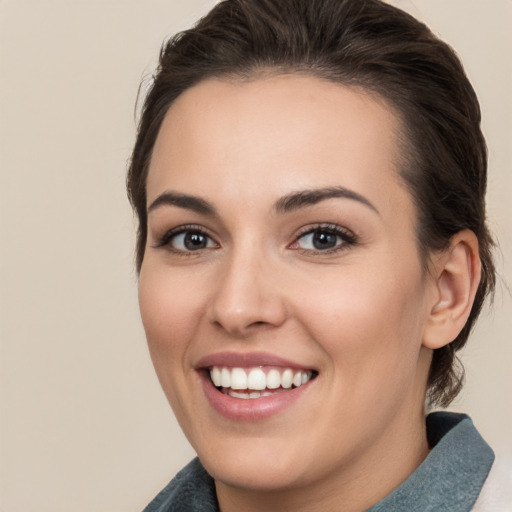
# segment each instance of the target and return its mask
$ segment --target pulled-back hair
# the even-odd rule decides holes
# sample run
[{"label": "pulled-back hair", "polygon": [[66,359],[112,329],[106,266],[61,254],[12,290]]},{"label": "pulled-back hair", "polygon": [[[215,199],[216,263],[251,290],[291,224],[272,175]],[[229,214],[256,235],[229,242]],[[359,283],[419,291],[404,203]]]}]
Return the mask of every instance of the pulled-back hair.
[{"label": "pulled-back hair", "polygon": [[434,351],[428,382],[430,405],[448,405],[462,388],[463,370],[455,354],[465,343],[487,295],[493,292],[495,284],[495,270],[491,253],[493,242],[485,223],[485,200],[487,165],[486,144],[480,129],[480,108],[474,91],[456,55],[449,46],[435,37],[425,25],[404,12],[379,0],[223,0],[191,29],[178,34],[163,45],[158,69],[144,103],[127,179],[128,194],[139,221],[136,255],[137,271],[142,265],[147,235],[146,180],[153,147],[166,112],[175,99],[187,89],[208,78],[253,80],[263,75],[300,72],[348,86],[362,87],[383,97],[397,114],[404,127],[400,173],[413,198],[417,212],[416,228],[419,251],[426,269],[430,253],[448,248],[451,237],[461,230],[470,229],[478,238],[482,275],[468,322],[454,341]]}]

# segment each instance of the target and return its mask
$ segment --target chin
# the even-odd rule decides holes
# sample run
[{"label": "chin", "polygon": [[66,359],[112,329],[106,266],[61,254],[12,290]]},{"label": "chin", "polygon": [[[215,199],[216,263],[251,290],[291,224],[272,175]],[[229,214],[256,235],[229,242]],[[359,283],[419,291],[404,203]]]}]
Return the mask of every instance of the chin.
[{"label": "chin", "polygon": [[224,440],[212,438],[206,447],[197,447],[197,452],[202,463],[207,471],[215,480],[231,487],[248,490],[264,492],[271,492],[287,490],[306,485],[315,479],[317,473],[321,473],[321,467],[314,470],[318,463],[318,458],[311,453],[306,440],[289,432],[286,438],[270,435],[266,437],[232,435]]},{"label": "chin", "polygon": [[205,459],[201,460],[206,469],[215,480],[217,482],[221,482],[225,485],[250,491],[271,492],[286,490],[304,484],[303,477],[303,467],[294,467],[287,464],[279,463],[275,457],[260,457],[256,459],[248,457],[231,457],[226,457],[222,460],[209,461]]}]

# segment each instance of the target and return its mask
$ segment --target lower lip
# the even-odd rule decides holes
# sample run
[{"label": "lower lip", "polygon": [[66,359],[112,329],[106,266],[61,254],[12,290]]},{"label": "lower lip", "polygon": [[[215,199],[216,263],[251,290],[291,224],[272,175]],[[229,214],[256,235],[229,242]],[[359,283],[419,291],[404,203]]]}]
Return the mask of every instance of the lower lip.
[{"label": "lower lip", "polygon": [[203,389],[212,407],[221,415],[229,419],[239,421],[254,421],[266,419],[281,412],[290,406],[307,392],[313,380],[296,388],[269,396],[251,399],[243,399],[232,397],[219,391],[213,384],[205,372],[200,372]]}]

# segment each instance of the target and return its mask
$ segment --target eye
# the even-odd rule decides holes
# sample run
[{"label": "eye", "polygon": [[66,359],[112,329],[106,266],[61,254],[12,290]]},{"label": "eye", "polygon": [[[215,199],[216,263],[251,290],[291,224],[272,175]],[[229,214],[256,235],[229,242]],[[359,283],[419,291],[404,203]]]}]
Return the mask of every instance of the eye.
[{"label": "eye", "polygon": [[176,249],[184,251],[193,251],[207,248],[216,246],[213,242],[208,236],[204,234],[199,232],[188,231],[173,236],[170,242],[172,246]]},{"label": "eye", "polygon": [[330,226],[319,226],[309,229],[298,236],[296,240],[290,248],[295,249],[299,249],[304,251],[321,252],[335,252],[346,248],[351,245],[355,244],[356,240],[354,235],[343,228],[329,225]]},{"label": "eye", "polygon": [[197,227],[182,226],[169,231],[164,235],[158,243],[156,247],[165,247],[174,252],[191,252],[218,247],[218,244],[203,230]]}]

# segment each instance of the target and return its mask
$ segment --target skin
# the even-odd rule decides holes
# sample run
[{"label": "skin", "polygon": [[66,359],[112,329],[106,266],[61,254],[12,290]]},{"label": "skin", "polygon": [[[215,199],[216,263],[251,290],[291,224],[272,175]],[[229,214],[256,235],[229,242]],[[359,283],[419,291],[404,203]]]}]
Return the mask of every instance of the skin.
[{"label": "skin", "polygon": [[[435,256],[430,273],[423,270],[415,238],[415,209],[410,195],[398,176],[400,122],[385,102],[362,91],[304,76],[289,75],[244,82],[207,80],[184,92],[169,109],[155,145],[147,182],[148,207],[165,192],[190,195],[208,202],[216,211],[214,215],[171,204],[159,204],[148,211],[148,241],[139,280],[140,308],[152,359],[162,387],[185,434],[215,481],[222,512],[260,510],[337,510],[356,511],[371,507],[407,478],[428,454],[424,417],[426,382],[433,348],[449,342],[464,323],[478,278],[477,243],[470,233],[461,234],[446,254]],[[290,359],[319,373],[299,399],[276,415],[255,421],[236,421],[220,415],[207,401],[196,366],[201,357],[224,351],[235,353],[263,352]],[[365,198],[333,197],[284,212],[275,210],[277,201],[298,191],[321,189],[340,186]],[[336,238],[336,251],[316,249],[302,232],[320,225],[337,225],[352,236],[352,243]],[[188,251],[178,236],[161,241],[169,230],[186,225],[198,226],[208,234],[206,248]]]}]

